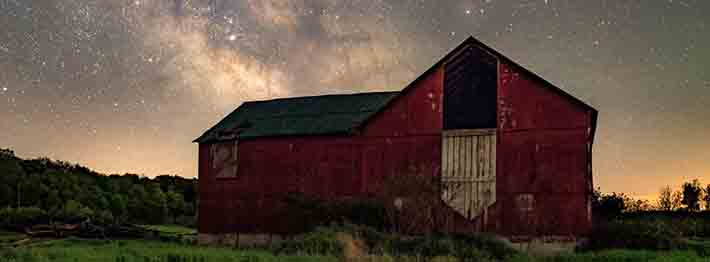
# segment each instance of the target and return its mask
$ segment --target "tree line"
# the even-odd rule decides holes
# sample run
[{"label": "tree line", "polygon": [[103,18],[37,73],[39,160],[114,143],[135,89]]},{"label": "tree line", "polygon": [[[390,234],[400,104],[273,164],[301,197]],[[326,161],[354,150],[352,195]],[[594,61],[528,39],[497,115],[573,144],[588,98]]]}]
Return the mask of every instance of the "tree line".
[{"label": "tree line", "polygon": [[151,178],[134,174],[112,175],[103,175],[83,166],[47,158],[25,159],[18,158],[11,149],[0,149],[0,224],[15,224],[24,219],[39,219],[46,223],[75,221],[90,219],[103,223],[161,224],[170,223],[185,225],[194,225],[198,200],[197,179],[189,179],[177,176],[163,175]]},{"label": "tree line", "polygon": [[674,211],[683,212],[689,212],[710,211],[710,184],[702,185],[698,179],[684,182],[679,188],[674,190],[671,186],[665,186],[660,189],[658,197],[655,201],[639,199],[635,199],[623,193],[616,193],[616,192],[605,194],[595,189],[593,200],[593,207],[599,214],[616,214],[624,212],[657,211],[661,211],[670,212]]}]

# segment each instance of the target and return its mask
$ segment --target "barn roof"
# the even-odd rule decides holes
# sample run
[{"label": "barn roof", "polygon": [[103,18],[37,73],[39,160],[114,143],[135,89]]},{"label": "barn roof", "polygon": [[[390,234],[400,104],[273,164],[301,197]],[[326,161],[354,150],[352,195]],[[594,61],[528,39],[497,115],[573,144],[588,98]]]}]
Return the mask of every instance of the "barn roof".
[{"label": "barn roof", "polygon": [[193,142],[204,143],[222,140],[239,139],[274,136],[309,135],[349,134],[359,125],[388,104],[390,100],[397,96],[400,92],[372,92],[368,93],[299,97],[245,102]]}]

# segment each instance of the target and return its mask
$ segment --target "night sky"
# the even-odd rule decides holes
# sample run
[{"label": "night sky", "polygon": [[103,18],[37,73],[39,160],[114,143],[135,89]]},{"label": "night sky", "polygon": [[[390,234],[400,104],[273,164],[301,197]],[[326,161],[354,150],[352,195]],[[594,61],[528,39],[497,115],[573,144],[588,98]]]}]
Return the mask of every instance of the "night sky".
[{"label": "night sky", "polygon": [[655,195],[663,184],[675,186],[692,177],[710,184],[710,69],[710,0],[524,0],[413,1],[240,0],[0,0],[0,147],[11,148],[22,157],[44,156],[79,163],[105,173],[174,174],[191,177],[196,175],[197,146],[190,141],[244,101],[277,97],[401,89],[470,34],[600,110],[594,157],[595,186],[605,191],[623,191],[640,198]]}]

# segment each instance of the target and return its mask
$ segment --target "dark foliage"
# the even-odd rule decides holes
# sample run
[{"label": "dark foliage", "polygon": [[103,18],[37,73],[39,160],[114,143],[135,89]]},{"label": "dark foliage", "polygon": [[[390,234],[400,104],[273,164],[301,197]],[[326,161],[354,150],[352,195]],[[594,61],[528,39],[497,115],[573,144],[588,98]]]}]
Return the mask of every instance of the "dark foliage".
[{"label": "dark foliage", "polygon": [[686,210],[680,211],[650,211],[626,213],[618,217],[619,221],[650,224],[658,226],[662,226],[686,238],[710,238],[710,215],[710,211],[690,212]]},{"label": "dark foliage", "polygon": [[331,229],[325,228],[316,228],[316,229],[306,234],[300,235],[290,240],[285,241],[274,247],[274,251],[278,254],[294,254],[317,255],[334,255],[338,256],[342,254],[344,249],[344,245],[337,237],[337,232]]},{"label": "dark foliage", "polygon": [[1,212],[7,215],[0,222],[4,227],[14,227],[24,224],[55,222],[72,222],[90,220],[94,223],[105,224],[133,223],[144,224],[179,223],[186,225],[193,225],[198,198],[196,179],[188,179],[176,176],[159,176],[153,179],[132,174],[118,175],[102,175],[88,168],[75,164],[43,158],[24,160],[16,157],[10,149],[0,149],[0,207],[6,207]]},{"label": "dark foliage", "polygon": [[409,256],[428,258],[439,256],[453,256],[465,261],[472,261],[503,260],[516,254],[516,251],[504,243],[491,236],[482,234],[472,235],[460,235],[436,234],[417,236],[406,236],[390,233],[385,233],[374,228],[360,225],[345,224],[341,226],[329,227],[320,227],[313,231],[284,242],[274,248],[277,254],[296,254],[300,253],[313,254],[323,254],[340,256],[344,248],[343,237],[338,238],[339,235],[345,234],[351,236],[354,241],[362,241],[366,253],[378,255]]},{"label": "dark foliage", "polygon": [[685,206],[687,210],[692,211],[696,211],[700,210],[700,203],[702,196],[703,190],[698,180],[696,179],[689,182],[685,182],[682,186],[682,198],[681,203]]},{"label": "dark foliage", "polygon": [[588,242],[582,249],[588,250],[611,249],[634,249],[657,250],[666,250],[681,249],[686,247],[681,234],[675,231],[671,227],[658,223],[651,223],[642,221],[630,220],[613,220],[606,222],[597,224],[589,237]]},{"label": "dark foliage", "polygon": [[284,200],[286,207],[284,213],[289,217],[291,221],[302,221],[303,225],[295,225],[302,229],[302,232],[310,231],[320,226],[326,226],[334,224],[344,224],[349,223],[369,226],[380,230],[384,230],[389,228],[386,217],[385,206],[375,199],[344,199],[332,201],[327,201],[316,199],[300,193],[290,193]]},{"label": "dark foliage", "polygon": [[619,215],[623,212],[627,210],[628,206],[632,200],[628,197],[622,193],[617,193],[603,194],[598,190],[593,191],[592,206],[592,210],[595,217],[604,220],[615,217]]}]

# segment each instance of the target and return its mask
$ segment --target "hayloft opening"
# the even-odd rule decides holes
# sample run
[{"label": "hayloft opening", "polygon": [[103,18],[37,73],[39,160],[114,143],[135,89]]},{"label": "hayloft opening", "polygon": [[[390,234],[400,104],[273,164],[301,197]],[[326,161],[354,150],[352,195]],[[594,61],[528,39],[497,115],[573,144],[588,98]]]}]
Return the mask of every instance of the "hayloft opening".
[{"label": "hayloft opening", "polygon": [[469,46],[446,62],[444,75],[443,124],[443,130],[464,129],[496,128],[497,74],[497,59],[485,51],[475,46]]}]

